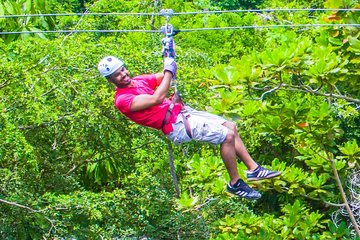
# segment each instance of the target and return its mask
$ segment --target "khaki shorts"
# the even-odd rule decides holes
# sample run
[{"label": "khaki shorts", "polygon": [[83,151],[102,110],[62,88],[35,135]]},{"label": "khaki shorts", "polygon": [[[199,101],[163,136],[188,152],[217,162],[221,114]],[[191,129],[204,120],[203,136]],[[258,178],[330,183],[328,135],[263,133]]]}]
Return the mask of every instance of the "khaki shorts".
[{"label": "khaki shorts", "polygon": [[[166,136],[176,144],[187,142],[194,140],[216,144],[221,144],[225,139],[228,132],[228,128],[223,125],[227,120],[219,116],[202,111],[198,111],[191,108],[185,105],[185,109],[181,111],[177,118],[175,123],[172,124],[174,130]],[[190,138],[186,132],[185,126],[183,122],[184,121],[181,115],[181,112],[188,119],[191,130],[192,138]]]}]

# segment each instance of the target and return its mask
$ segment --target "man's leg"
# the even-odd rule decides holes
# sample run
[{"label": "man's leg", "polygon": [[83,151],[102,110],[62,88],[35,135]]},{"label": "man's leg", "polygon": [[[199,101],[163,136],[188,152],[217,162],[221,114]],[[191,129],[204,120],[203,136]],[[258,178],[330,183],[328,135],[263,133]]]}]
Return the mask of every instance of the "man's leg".
[{"label": "man's leg", "polygon": [[239,179],[239,174],[238,174],[236,158],[235,143],[235,135],[233,131],[229,129],[229,130],[226,137],[224,141],[220,146],[220,153],[227,170],[230,176],[230,183],[233,184]]},{"label": "man's leg", "polygon": [[255,190],[249,187],[239,176],[237,168],[236,154],[235,145],[235,133],[230,129],[229,129],[226,136],[225,140],[220,144],[220,150],[221,156],[228,172],[230,176],[230,181],[227,186],[227,190],[234,195],[252,200],[260,199],[261,194]]},{"label": "man's leg", "polygon": [[247,167],[248,169],[247,173],[247,177],[248,181],[253,181],[272,178],[280,175],[282,173],[278,171],[267,170],[269,169],[264,168],[258,164],[252,159],[245,146],[237,131],[236,125],[234,123],[230,122],[225,122],[223,125],[227,127],[228,129],[234,133],[235,150],[236,154],[244,163]]},{"label": "man's leg", "polygon": [[236,154],[240,159],[247,166],[248,170],[255,170],[258,166],[258,165],[252,158],[248,152],[244,144],[237,131],[236,125],[234,123],[230,122],[225,122],[223,125],[230,129],[234,134],[235,150]]}]

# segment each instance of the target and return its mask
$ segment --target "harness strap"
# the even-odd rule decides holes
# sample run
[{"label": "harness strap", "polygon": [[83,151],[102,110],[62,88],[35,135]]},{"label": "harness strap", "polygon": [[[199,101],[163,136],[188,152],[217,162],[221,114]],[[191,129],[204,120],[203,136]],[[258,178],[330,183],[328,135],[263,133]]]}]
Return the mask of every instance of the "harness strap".
[{"label": "harness strap", "polygon": [[[178,92],[175,92],[172,98],[171,104],[169,106],[166,112],[164,120],[163,120],[161,128],[162,128],[166,125],[174,107],[175,103],[180,103],[183,107],[184,105],[184,104]],[[191,115],[185,116],[181,111],[180,113],[182,116],[183,121],[187,135],[191,138],[192,138],[192,136],[190,124],[188,119],[190,116]]]},{"label": "harness strap", "polygon": [[192,138],[192,136],[190,124],[188,118],[191,116],[189,115],[185,116],[182,112],[180,114],[182,115],[183,121],[187,135],[191,138]]},{"label": "harness strap", "polygon": [[167,123],[169,118],[172,113],[172,111],[176,102],[176,98],[174,97],[173,97],[171,102],[166,112],[165,117],[163,120],[161,127],[162,129]]}]

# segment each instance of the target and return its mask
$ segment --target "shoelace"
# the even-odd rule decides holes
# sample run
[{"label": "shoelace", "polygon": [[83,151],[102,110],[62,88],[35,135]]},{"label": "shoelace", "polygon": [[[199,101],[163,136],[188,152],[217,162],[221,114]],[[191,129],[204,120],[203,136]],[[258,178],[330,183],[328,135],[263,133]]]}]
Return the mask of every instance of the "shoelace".
[{"label": "shoelace", "polygon": [[247,191],[251,191],[252,189],[241,179],[240,179],[231,187],[234,189],[240,189],[240,188]]}]

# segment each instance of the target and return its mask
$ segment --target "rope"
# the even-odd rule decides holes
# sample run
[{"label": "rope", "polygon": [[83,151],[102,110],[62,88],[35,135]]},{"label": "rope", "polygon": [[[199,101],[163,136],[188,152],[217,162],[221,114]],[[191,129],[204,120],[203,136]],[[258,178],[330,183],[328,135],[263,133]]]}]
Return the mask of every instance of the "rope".
[{"label": "rope", "polygon": [[[307,11],[312,12],[321,11],[319,12],[330,11],[335,11],[348,12],[350,11],[359,13],[360,9],[354,9],[356,8],[348,9],[344,9],[342,8],[338,9],[334,8],[330,9],[324,9],[309,8],[305,9],[260,9],[238,10],[226,10],[204,11],[182,12],[175,12],[171,15],[185,15],[208,14],[231,13],[237,13],[260,12],[301,12],[299,11],[305,12]],[[33,14],[11,15],[4,15],[0,16],[0,18],[11,18],[32,17],[40,17],[63,16],[86,16],[84,15],[91,16],[162,16],[162,13],[104,13],[89,13],[83,12],[85,13],[61,13],[39,14]]]},{"label": "rope", "polygon": [[[287,28],[310,27],[355,27],[360,28],[360,24],[288,24],[286,25],[261,25],[253,26],[255,25],[243,26],[217,27],[209,28],[196,28],[188,29],[174,30],[180,32],[187,32],[206,31],[229,30],[252,29],[275,28]],[[36,31],[20,31],[4,32],[0,32],[0,35],[19,34],[29,34],[50,33],[128,33],[132,32],[155,33],[161,33],[161,30],[151,30],[139,29],[140,30],[133,29],[128,30],[124,29],[122,30],[48,30],[40,31],[42,30]]]}]

